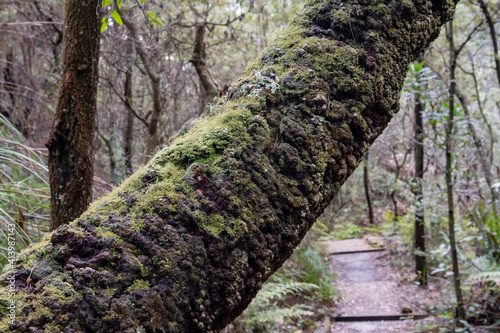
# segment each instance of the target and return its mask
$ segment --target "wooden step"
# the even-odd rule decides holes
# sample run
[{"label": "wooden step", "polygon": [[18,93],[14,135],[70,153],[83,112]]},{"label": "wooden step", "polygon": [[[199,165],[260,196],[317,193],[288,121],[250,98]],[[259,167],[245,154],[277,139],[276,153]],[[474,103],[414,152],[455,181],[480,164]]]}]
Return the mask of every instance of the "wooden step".
[{"label": "wooden step", "polygon": [[360,250],[350,251],[330,252],[329,255],[335,255],[352,254],[369,252],[378,252],[383,251],[386,249],[384,248],[373,248],[371,249]]},{"label": "wooden step", "polygon": [[353,322],[374,321],[388,321],[411,320],[417,320],[426,318],[429,315],[425,314],[419,314],[415,315],[411,314],[402,314],[398,315],[377,315],[369,316],[371,315],[357,316],[341,316],[331,317],[332,321],[341,322]]}]

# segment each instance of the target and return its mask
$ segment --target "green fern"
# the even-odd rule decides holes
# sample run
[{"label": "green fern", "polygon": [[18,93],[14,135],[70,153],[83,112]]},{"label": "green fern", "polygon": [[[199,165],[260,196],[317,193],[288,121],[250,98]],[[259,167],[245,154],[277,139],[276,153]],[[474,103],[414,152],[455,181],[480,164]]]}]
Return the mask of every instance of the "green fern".
[{"label": "green fern", "polygon": [[499,287],[500,285],[500,271],[493,271],[489,272],[483,272],[471,275],[469,278],[471,281],[486,282],[495,282]]},{"label": "green fern", "polygon": [[256,323],[277,322],[285,322],[288,320],[299,320],[307,316],[311,316],[315,314],[310,307],[306,305],[298,304],[293,306],[284,308],[273,307],[267,310],[257,313],[253,316],[244,321],[247,325],[251,325]]},{"label": "green fern", "polygon": [[242,316],[241,320],[251,332],[257,327],[273,327],[279,323],[283,324],[293,321],[297,321],[307,316],[314,315],[313,307],[302,304],[298,304],[291,306],[287,306],[284,302],[287,296],[291,295],[295,296],[302,295],[318,290],[320,287],[315,284],[292,281],[281,283],[267,282],[257,296],[252,302]]},{"label": "green fern", "polygon": [[316,284],[291,281],[281,283],[275,283],[271,282],[264,284],[263,288],[258,294],[256,298],[257,302],[256,301],[256,305],[267,304],[274,300],[280,300],[284,299],[287,294],[292,294],[297,295],[320,289]]}]

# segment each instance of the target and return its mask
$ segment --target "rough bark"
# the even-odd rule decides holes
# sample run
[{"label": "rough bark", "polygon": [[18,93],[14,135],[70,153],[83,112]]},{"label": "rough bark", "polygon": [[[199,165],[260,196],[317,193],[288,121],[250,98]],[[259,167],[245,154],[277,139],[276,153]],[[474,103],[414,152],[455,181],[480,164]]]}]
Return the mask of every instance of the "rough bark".
[{"label": "rough bark", "polygon": [[[438,35],[441,25],[451,17],[455,3],[450,1],[350,1],[342,4],[327,0],[308,1],[305,8],[282,34],[229,90],[206,118],[172,146],[164,149],[108,196],[98,201],[74,223],[64,226],[47,236],[46,240],[23,252],[17,263],[16,273],[18,320],[17,331],[24,332],[53,328],[69,331],[106,332],[217,332],[244,310],[268,277],[279,268],[359,163],[368,147],[382,131],[397,110],[400,93],[409,64]],[[30,272],[32,286],[25,284]],[[1,294],[6,298],[7,288],[2,287]],[[9,282],[4,274],[3,286]]]},{"label": "rough bark", "polygon": [[50,226],[51,230],[80,216],[87,208],[91,201],[92,195],[93,163],[94,154],[93,143],[96,125],[95,121],[98,72],[100,19],[99,14],[101,2],[93,0],[80,1],[72,0],[66,2],[65,9],[66,15],[64,24],[66,28],[64,34],[63,64],[58,103],[54,120],[50,134],[46,143],[49,153],[49,179],[51,190],[51,217]]},{"label": "rough bark", "polygon": [[[426,248],[425,243],[426,235],[425,231],[424,210],[423,178],[424,172],[424,131],[422,115],[424,110],[421,95],[418,91],[414,96],[415,101],[414,108],[414,157],[415,165],[413,193],[415,197],[415,242],[414,247],[416,252],[415,255],[415,269],[420,285],[427,285]],[[420,56],[420,61],[422,61]]]}]

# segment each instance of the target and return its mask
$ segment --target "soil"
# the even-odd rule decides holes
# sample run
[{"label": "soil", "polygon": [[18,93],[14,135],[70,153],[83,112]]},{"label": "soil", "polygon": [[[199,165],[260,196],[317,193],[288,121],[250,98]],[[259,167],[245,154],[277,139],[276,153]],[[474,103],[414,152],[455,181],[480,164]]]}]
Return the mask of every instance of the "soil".
[{"label": "soil", "polygon": [[[399,315],[404,313],[419,314],[426,314],[426,306],[429,306],[436,293],[433,287],[422,288],[402,277],[400,273],[391,267],[389,263],[389,254],[385,251],[379,251],[331,255],[331,270],[338,275],[336,284],[342,298],[338,305],[336,316],[358,316]],[[351,322],[332,322],[330,332],[342,332],[346,333],[363,332],[381,333],[396,332],[400,333],[407,332],[414,332],[418,325],[433,323],[433,317],[421,320],[379,321]],[[364,251],[380,247],[383,242],[380,238],[368,237],[370,238],[328,242],[324,243],[329,253],[357,251]]]}]

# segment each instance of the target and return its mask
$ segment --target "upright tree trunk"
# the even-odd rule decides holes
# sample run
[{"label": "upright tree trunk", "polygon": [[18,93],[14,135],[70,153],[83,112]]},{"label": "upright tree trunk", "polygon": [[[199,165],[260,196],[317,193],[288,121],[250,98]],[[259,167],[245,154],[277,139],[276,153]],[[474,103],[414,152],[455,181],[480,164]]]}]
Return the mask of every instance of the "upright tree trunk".
[{"label": "upright tree trunk", "polygon": [[148,140],[146,144],[146,149],[143,161],[145,164],[153,156],[159,143],[159,138],[158,129],[161,119],[162,104],[161,101],[161,83],[160,76],[156,69],[155,70],[154,60],[150,58],[139,34],[138,28],[125,12],[116,7],[115,9],[120,13],[121,17],[133,40],[137,52],[143,64],[151,85],[152,92],[153,106],[148,128]]},{"label": "upright tree trunk", "polygon": [[107,138],[98,131],[98,133],[99,137],[103,140],[105,145],[108,152],[108,156],[110,163],[110,183],[113,185],[117,185],[119,182],[116,164],[116,160],[111,139]]},{"label": "upright tree trunk", "polygon": [[[126,122],[124,130],[124,143],[123,147],[124,151],[125,169],[125,174],[128,178],[133,172],[133,164],[132,160],[133,156],[133,134],[134,120],[135,118],[133,108],[132,80],[133,66],[129,57],[129,62],[126,66],[124,86],[124,90],[126,111]],[[129,55],[133,53],[133,42],[129,40],[128,44],[127,49]]]},{"label": "upright tree trunk", "polygon": [[454,117],[454,101],[456,86],[456,80],[455,73],[457,62],[457,53],[454,45],[453,28],[453,22],[448,23],[448,33],[447,37],[450,51],[450,66],[449,71],[450,75],[449,82],[449,110],[448,121],[446,125],[445,150],[446,159],[445,174],[446,187],[447,191],[448,211],[448,219],[449,235],[451,251],[453,271],[453,278],[455,291],[457,302],[457,318],[461,320],[465,320],[465,312],[461,286],[461,282],[455,233],[455,222],[454,207],[453,186],[452,175],[453,159],[452,155],[453,141]]},{"label": "upright tree trunk", "polygon": [[366,201],[367,201],[368,211],[369,222],[370,224],[374,224],[374,220],[373,207],[370,194],[370,186],[369,175],[368,166],[369,156],[368,151],[365,155],[365,159],[363,167],[363,173],[364,185]]},{"label": "upright tree trunk", "polygon": [[[19,257],[15,271],[17,292],[18,326],[9,330],[24,332],[46,329],[85,332],[218,332],[244,310],[268,277],[280,267],[360,162],[369,146],[382,131],[398,109],[400,94],[409,65],[438,34],[441,26],[453,13],[454,3],[450,1],[349,1],[342,4],[328,0],[311,0],[281,35],[231,88],[227,96],[221,99],[210,114],[179,141],[157,154],[151,161],[110,194],[96,203],[74,223],[63,226],[47,237],[45,241],[26,251]],[[0,313],[6,313],[8,304],[8,275],[2,275]],[[3,316],[0,329],[7,331],[7,317]]]},{"label": "upright tree trunk", "polygon": [[488,8],[486,3],[482,0],[478,0],[480,7],[482,11],[485,16],[489,29],[494,53],[493,52],[496,73],[499,85],[500,85],[500,57],[497,38],[496,32],[495,25]]},{"label": "upright tree trunk", "polygon": [[493,216],[498,219],[498,214],[496,206],[496,199],[497,195],[493,186],[493,181],[491,175],[491,168],[490,164],[487,159],[484,155],[485,150],[484,149],[481,140],[476,131],[470,112],[467,99],[464,95],[459,92],[457,88],[455,88],[455,94],[458,98],[461,104],[465,114],[468,119],[467,124],[473,140],[478,155],[481,168],[492,198],[492,206]]},{"label": "upright tree trunk", "polygon": [[87,208],[91,201],[92,195],[93,163],[94,155],[93,142],[96,125],[95,121],[97,84],[98,76],[100,16],[101,1],[92,0],[78,1],[74,0],[67,0],[65,6],[63,65],[58,102],[55,117],[49,137],[46,143],[49,153],[49,178],[51,190],[51,214],[50,229],[54,230],[59,226],[69,222],[81,215]]},{"label": "upright tree trunk", "polygon": [[191,61],[195,68],[199,78],[200,84],[200,111],[198,117],[204,112],[207,105],[207,103],[213,103],[218,93],[217,87],[215,85],[211,80],[207,65],[207,58],[205,37],[206,29],[206,23],[200,23],[196,25],[193,55]]},{"label": "upright tree trunk", "polygon": [[[426,249],[425,242],[426,235],[425,231],[424,210],[423,179],[424,169],[424,147],[423,143],[424,139],[424,130],[422,116],[423,110],[422,97],[420,93],[415,93],[414,97],[415,101],[414,108],[414,116],[415,120],[414,129],[414,152],[415,170],[413,192],[415,199],[415,246],[415,269],[420,285],[427,285]],[[420,81],[418,76],[417,80]],[[420,61],[422,60],[420,56]]]}]

